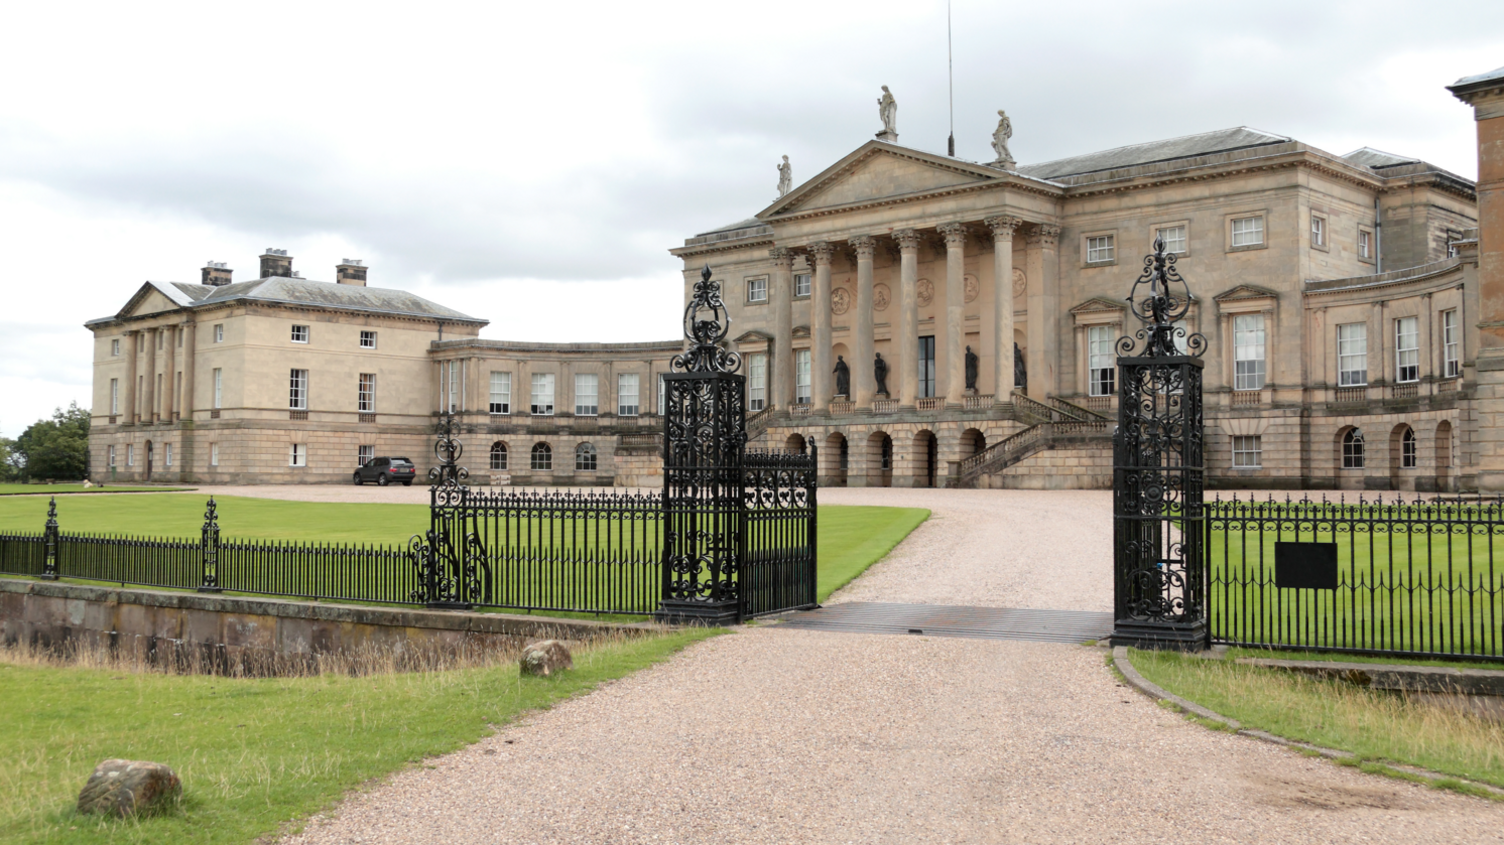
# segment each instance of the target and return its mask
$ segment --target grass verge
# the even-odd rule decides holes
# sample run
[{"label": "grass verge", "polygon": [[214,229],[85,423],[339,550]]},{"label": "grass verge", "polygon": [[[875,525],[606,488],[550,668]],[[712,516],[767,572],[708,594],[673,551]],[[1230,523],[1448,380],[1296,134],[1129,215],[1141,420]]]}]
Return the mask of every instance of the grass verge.
[{"label": "grass verge", "polygon": [[[307,817],[366,781],[472,743],[529,710],[544,708],[664,659],[680,649],[716,633],[702,628],[579,649],[574,657],[576,669],[551,678],[520,677],[514,663],[444,671],[252,679],[48,666],[0,650],[0,711],[6,714],[6,730],[0,732],[0,795],[0,840],[9,843],[243,843],[275,832],[286,822]],[[184,782],[184,802],[173,812],[139,820],[119,821],[75,814],[76,795],[95,765],[108,757],[154,760],[172,766]]]},{"label": "grass verge", "polygon": [[820,506],[818,515],[817,558],[818,562],[817,597],[822,604],[834,592],[847,584],[882,558],[930,516],[929,509],[877,507],[836,506]]},{"label": "grass verge", "polygon": [[0,485],[0,496],[83,494],[100,494],[130,492],[184,492],[195,488],[176,488],[128,486],[113,486],[84,488],[81,484],[22,484],[6,483]]},{"label": "grass verge", "polygon": [[1385,762],[1411,765],[1466,779],[1504,787],[1504,725],[1467,714],[1411,702],[1402,695],[1309,678],[1294,673],[1159,651],[1130,650],[1133,665],[1145,678],[1168,691],[1256,729],[1293,740],[1351,752],[1360,758],[1353,763],[1382,767]]}]

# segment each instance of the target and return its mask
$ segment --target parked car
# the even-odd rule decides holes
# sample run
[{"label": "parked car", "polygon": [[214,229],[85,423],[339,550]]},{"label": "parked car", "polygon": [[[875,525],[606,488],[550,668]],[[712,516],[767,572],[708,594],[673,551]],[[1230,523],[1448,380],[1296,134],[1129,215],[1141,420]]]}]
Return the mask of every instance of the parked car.
[{"label": "parked car", "polygon": [[385,486],[393,482],[399,482],[405,486],[411,486],[416,476],[416,466],[405,457],[375,457],[355,471],[353,478],[355,485],[361,485],[369,481],[373,481],[380,486]]}]

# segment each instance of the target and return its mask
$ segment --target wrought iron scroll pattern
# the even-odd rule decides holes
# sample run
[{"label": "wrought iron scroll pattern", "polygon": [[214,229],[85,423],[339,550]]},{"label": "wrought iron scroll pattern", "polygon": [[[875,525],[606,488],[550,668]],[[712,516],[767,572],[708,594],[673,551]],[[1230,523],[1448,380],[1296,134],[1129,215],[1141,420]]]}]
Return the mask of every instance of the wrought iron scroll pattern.
[{"label": "wrought iron scroll pattern", "polygon": [[[683,319],[685,337],[690,343],[685,351],[671,360],[673,369],[694,373],[735,373],[741,366],[740,354],[722,347],[729,332],[731,321],[723,301],[719,282],[711,280],[712,272],[708,264],[702,269],[701,280],[695,283],[690,301],[686,306]],[[702,312],[708,312],[709,319],[701,319]]]},{"label": "wrought iron scroll pattern", "polygon": [[451,412],[444,415],[438,426],[434,449],[437,464],[428,472],[431,483],[430,528],[425,537],[413,536],[409,543],[414,565],[419,571],[420,585],[413,597],[432,607],[468,607],[480,600],[484,590],[483,577],[490,570],[485,548],[478,538],[470,505],[470,489],[463,483],[469,479],[468,469],[458,463],[464,451]]},{"label": "wrought iron scroll pattern", "polygon": [[[1144,270],[1134,283],[1127,298],[1129,311],[1145,325],[1132,335],[1119,338],[1117,345],[1119,355],[1133,355],[1161,357],[1188,354],[1199,358],[1207,350],[1207,339],[1200,333],[1187,333],[1186,329],[1175,324],[1186,317],[1194,300],[1187,283],[1178,271],[1176,253],[1165,253],[1163,237],[1156,236],[1153,246],[1154,252],[1144,258]],[[1177,340],[1184,342],[1183,352]],[[1147,284],[1147,291],[1140,291]]]},{"label": "wrought iron scroll pattern", "polygon": [[49,503],[43,538],[44,548],[44,554],[42,571],[39,577],[49,580],[55,580],[59,578],[58,556],[59,542],[59,530],[57,518],[56,499],[52,497]]},{"label": "wrought iron scroll pattern", "polygon": [[212,496],[207,502],[201,534],[201,541],[200,545],[203,576],[199,591],[204,592],[217,592],[221,590],[219,575],[219,563],[220,529],[217,518],[217,505]]}]

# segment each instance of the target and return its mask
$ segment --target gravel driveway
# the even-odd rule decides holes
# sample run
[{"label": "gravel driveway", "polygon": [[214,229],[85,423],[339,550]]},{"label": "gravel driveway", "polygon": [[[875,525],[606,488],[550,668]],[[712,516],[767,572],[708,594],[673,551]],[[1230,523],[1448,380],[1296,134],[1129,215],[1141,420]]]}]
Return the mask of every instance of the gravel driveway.
[{"label": "gravel driveway", "polygon": [[[353,796],[333,814],[285,843],[1013,843],[1119,843],[1504,842],[1504,806],[1338,767],[1249,739],[1206,730],[1166,712],[1115,681],[1100,649],[1039,643],[824,633],[758,625],[693,646],[668,662],[501,729],[497,735]],[[936,514],[882,563],[833,599],[1108,610],[1109,495],[1102,492],[855,490],[821,490],[823,503],[890,503],[930,507]]]}]

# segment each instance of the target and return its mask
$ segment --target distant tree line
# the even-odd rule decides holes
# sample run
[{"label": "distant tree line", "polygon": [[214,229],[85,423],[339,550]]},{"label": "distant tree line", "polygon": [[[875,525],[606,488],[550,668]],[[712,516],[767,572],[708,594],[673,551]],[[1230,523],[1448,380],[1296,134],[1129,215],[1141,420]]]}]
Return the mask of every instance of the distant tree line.
[{"label": "distant tree line", "polygon": [[57,408],[50,419],[39,420],[27,428],[15,439],[0,437],[0,482],[40,480],[79,480],[87,477],[89,468],[88,455],[88,437],[90,425],[90,410],[79,408],[75,401],[67,409]]}]

